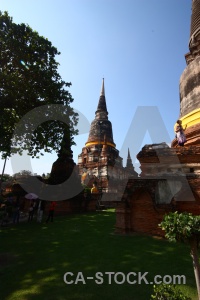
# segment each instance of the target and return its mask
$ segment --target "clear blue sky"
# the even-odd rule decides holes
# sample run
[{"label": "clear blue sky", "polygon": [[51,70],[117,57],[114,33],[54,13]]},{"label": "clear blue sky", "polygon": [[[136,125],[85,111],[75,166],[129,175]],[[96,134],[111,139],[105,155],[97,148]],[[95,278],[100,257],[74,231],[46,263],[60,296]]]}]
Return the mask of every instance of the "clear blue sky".
[{"label": "clear blue sky", "polygon": [[[87,119],[89,123],[94,119],[100,93],[102,78],[105,77],[105,90],[109,119],[112,123],[114,140],[119,151],[122,147],[125,137],[138,106],[157,106],[171,140],[174,138],[173,126],[179,116],[179,79],[181,74],[186,66],[184,55],[188,52],[188,44],[190,27],[191,5],[192,0],[79,0],[44,0],[40,1],[32,0],[0,0],[0,11],[8,11],[14,22],[28,24],[41,35],[49,39],[52,43],[62,53],[57,59],[60,63],[59,72],[64,80],[72,83],[70,91],[74,99],[72,106],[83,114]],[[31,160],[32,172],[40,174],[50,172],[52,164],[56,159],[56,155],[46,155],[38,159]],[[76,145],[73,149],[75,163],[88,137],[87,133],[75,137]],[[147,132],[140,146],[152,142]],[[12,175],[13,171],[8,161],[5,172]],[[20,164],[19,169],[15,169],[14,173],[26,168],[26,164]],[[162,142],[166,140],[159,137],[157,142]],[[134,140],[130,138],[130,144],[134,144]],[[126,155],[122,152],[125,164]],[[133,162],[135,160],[131,152]],[[0,165],[2,169],[2,160]]]}]

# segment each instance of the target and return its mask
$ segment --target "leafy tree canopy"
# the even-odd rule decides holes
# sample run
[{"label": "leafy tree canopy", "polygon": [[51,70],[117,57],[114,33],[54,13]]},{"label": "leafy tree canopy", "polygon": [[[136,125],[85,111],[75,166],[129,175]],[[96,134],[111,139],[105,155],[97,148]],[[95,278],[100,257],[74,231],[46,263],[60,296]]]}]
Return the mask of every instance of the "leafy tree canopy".
[{"label": "leafy tree canopy", "polygon": [[5,174],[4,172],[2,179],[1,177],[2,182],[5,182],[13,179],[13,177],[9,174]]},{"label": "leafy tree canopy", "polygon": [[198,299],[200,299],[200,267],[198,255],[198,246],[200,239],[200,215],[194,215],[191,213],[186,212],[180,213],[176,212],[172,212],[167,215],[165,215],[162,221],[159,225],[165,232],[165,237],[171,241],[177,241],[185,243],[189,243],[190,247],[190,252],[193,262],[194,274],[195,276],[198,295]]},{"label": "leafy tree canopy", "polygon": [[185,242],[189,241],[194,238],[199,240],[200,236],[200,217],[199,215],[195,216],[193,214],[185,212],[184,213],[172,212],[164,216],[163,221],[158,225],[163,229],[161,230],[165,230],[165,237],[171,241],[176,241]]},{"label": "leafy tree canopy", "polygon": [[167,300],[171,299],[176,300],[193,300],[189,297],[184,295],[177,287],[173,285],[168,285],[162,284],[160,285],[155,285],[154,288],[154,292],[150,299],[161,300]]},{"label": "leafy tree canopy", "polygon": [[[31,29],[28,25],[23,24],[15,24],[7,12],[2,13],[0,10],[0,51],[1,55],[0,64],[0,102],[1,108],[0,121],[1,125],[0,130],[0,150],[3,157],[11,155],[11,149],[18,146],[18,152],[26,149],[30,155],[35,156],[43,150],[47,152],[55,151],[58,153],[63,142],[63,135],[68,136],[68,147],[73,144],[73,135],[77,133],[74,127],[77,123],[77,115],[71,106],[73,99],[71,95],[66,88],[70,88],[71,83],[64,82],[58,72],[58,63],[54,57],[60,54],[50,41]],[[46,117],[51,116],[49,120],[45,121],[42,115],[36,113],[29,116],[26,120],[21,133],[15,133],[15,128],[24,115],[36,108],[43,107],[47,104],[45,113]],[[60,121],[53,117],[55,106],[52,109],[52,104],[59,104],[59,111],[64,117],[64,121]],[[42,124],[37,125],[33,132],[30,131],[34,126],[36,118],[40,118]]]},{"label": "leafy tree canopy", "polygon": [[30,171],[28,170],[21,170],[20,172],[13,174],[13,178],[22,177],[26,177],[35,175]]}]

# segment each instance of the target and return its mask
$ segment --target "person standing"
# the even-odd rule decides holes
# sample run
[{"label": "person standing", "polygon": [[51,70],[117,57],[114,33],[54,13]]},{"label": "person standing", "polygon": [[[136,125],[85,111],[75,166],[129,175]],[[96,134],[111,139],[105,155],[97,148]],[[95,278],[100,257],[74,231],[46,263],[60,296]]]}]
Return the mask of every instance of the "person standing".
[{"label": "person standing", "polygon": [[37,213],[37,222],[41,223],[42,221],[43,216],[45,208],[45,201],[44,200],[40,200]]},{"label": "person standing", "polygon": [[92,194],[96,194],[99,193],[99,190],[98,190],[96,182],[94,182],[93,185],[92,189],[91,187],[91,192]]},{"label": "person standing", "polygon": [[14,223],[19,223],[20,213],[20,206],[18,202],[16,200],[13,204],[13,223],[16,224]]},{"label": "person standing", "polygon": [[54,214],[56,203],[55,201],[52,201],[50,204],[48,218],[47,216],[46,223],[50,222],[49,221],[50,219],[52,223],[53,222]]},{"label": "person standing", "polygon": [[175,129],[177,141],[179,146],[184,146],[184,144],[186,141],[186,137],[184,133],[185,129],[186,131],[187,124],[184,130],[182,126],[182,122],[181,120],[177,120],[176,124],[176,128]]},{"label": "person standing", "polygon": [[32,201],[29,208],[29,212],[28,221],[29,222],[33,220],[34,210],[34,205]]}]

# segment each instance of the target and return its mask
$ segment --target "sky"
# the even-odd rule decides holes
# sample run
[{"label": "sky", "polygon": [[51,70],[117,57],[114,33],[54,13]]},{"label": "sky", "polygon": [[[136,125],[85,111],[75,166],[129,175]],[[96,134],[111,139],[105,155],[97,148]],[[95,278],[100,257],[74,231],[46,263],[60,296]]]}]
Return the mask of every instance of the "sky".
[{"label": "sky", "polygon": [[[105,81],[105,92],[107,107],[109,113],[108,117],[112,124],[114,142],[122,157],[125,165],[129,146],[133,163],[137,164],[136,155],[145,144],[165,142],[170,143],[174,137],[174,125],[179,117],[180,106],[179,93],[179,79],[186,66],[184,55],[188,52],[191,10],[191,0],[55,0],[16,0],[0,0],[0,11],[7,11],[15,23],[23,23],[27,24],[51,42],[61,53],[56,59],[60,63],[59,72],[64,81],[73,83],[69,90],[74,100],[72,107],[80,113],[80,121],[78,127],[80,134],[75,137],[76,146],[72,147],[74,160],[77,164],[78,157],[87,140],[89,132],[89,125],[95,117],[103,77]],[[37,174],[50,173],[52,164],[57,158],[57,154],[46,154],[38,159],[30,159],[25,153],[22,157],[16,156],[6,162],[5,173],[12,174],[25,169]],[[154,135],[147,130],[153,125]],[[1,160],[0,165],[1,170],[5,161]],[[83,127],[82,119],[86,120]],[[140,128],[147,128],[146,132]]]}]

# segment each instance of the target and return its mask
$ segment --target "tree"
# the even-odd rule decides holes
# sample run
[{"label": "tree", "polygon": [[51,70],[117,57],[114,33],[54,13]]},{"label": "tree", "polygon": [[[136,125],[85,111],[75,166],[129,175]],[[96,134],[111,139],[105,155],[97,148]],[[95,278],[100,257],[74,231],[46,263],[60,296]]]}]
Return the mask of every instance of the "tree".
[{"label": "tree", "polygon": [[[66,88],[68,88],[72,85],[62,80],[58,72],[58,63],[55,58],[60,53],[52,44],[49,40],[41,36],[28,25],[23,24],[15,24],[7,12],[2,13],[0,10],[0,51],[1,55],[0,64],[0,102],[1,108],[0,121],[1,125],[0,130],[0,149],[3,157],[11,156],[13,146],[17,152],[27,149],[30,156],[34,157],[43,151],[48,152],[56,151],[58,153],[62,142],[64,134],[70,134],[70,146],[74,144],[73,137],[77,132],[75,128],[78,118],[71,105],[73,98]],[[39,117],[43,120],[43,115],[39,116],[38,110],[35,114],[30,114],[23,125],[23,131],[16,133],[15,129],[22,117],[34,109],[46,106],[45,113],[46,117],[54,115],[55,105],[52,109],[52,104],[58,104],[59,112],[63,115],[65,122],[61,122],[56,119],[46,121],[39,125],[31,132],[37,118]]]},{"label": "tree", "polygon": [[8,181],[13,180],[13,178],[10,174],[6,174],[4,173],[2,178],[1,179],[2,182],[7,182]]},{"label": "tree", "polygon": [[185,213],[172,212],[164,216],[163,221],[158,225],[166,232],[165,237],[171,241],[176,241],[185,243],[189,243],[190,247],[190,252],[193,262],[194,271],[197,288],[198,294],[198,299],[200,299],[200,266],[198,256],[198,246],[200,239],[200,216],[195,216],[190,213],[185,212]]},{"label": "tree", "polygon": [[42,176],[42,178],[47,179],[50,177],[50,173],[45,173],[47,174],[43,173]]},{"label": "tree", "polygon": [[13,174],[13,176],[14,178],[25,177],[33,176],[34,175],[31,171],[27,170],[21,170],[20,172]]},{"label": "tree", "polygon": [[159,300],[167,300],[171,299],[176,300],[193,300],[189,297],[184,295],[178,288],[173,285],[168,285],[163,284],[159,285],[155,285],[154,288],[154,293],[152,294],[150,299]]}]

